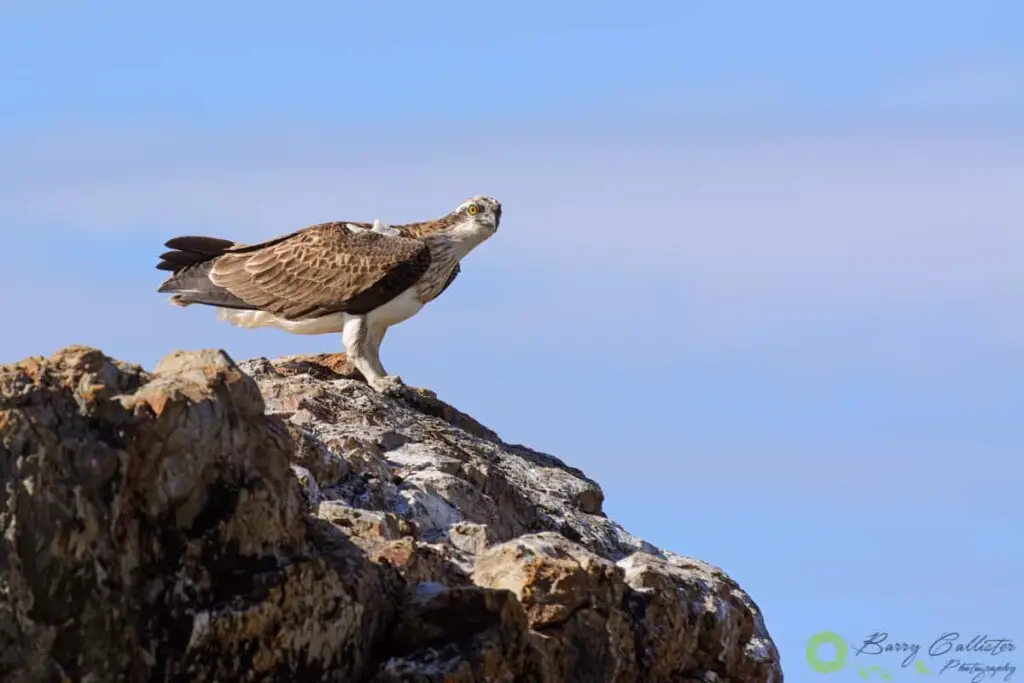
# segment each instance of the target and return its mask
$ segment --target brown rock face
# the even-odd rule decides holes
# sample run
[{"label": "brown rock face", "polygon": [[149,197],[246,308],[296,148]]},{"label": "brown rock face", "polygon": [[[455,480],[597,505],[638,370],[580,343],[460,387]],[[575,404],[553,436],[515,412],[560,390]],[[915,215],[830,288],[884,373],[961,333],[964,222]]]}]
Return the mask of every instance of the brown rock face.
[{"label": "brown rock face", "polygon": [[601,513],[603,494],[595,483],[554,457],[503,442],[494,432],[423,390],[407,403],[373,393],[339,354],[234,363],[223,351],[174,353],[149,373],[85,347],[70,347],[51,356],[0,367],[0,678],[13,683],[139,681],[531,682],[782,682],[779,656],[754,602],[718,568],[663,551],[631,535]]}]

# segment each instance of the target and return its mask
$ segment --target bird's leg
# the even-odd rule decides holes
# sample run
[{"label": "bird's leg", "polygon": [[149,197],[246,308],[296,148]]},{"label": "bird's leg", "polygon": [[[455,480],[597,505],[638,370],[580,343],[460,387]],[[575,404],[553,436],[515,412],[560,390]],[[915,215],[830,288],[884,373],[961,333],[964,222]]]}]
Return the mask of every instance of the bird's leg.
[{"label": "bird's leg", "polygon": [[400,376],[388,375],[380,362],[379,355],[380,345],[386,332],[386,327],[377,327],[369,325],[364,317],[350,319],[343,329],[343,340],[348,358],[364,377],[369,385],[381,394],[404,396],[407,390]]},{"label": "bird's leg", "polygon": [[343,342],[345,346],[347,357],[360,372],[371,386],[384,377],[386,373],[379,359],[379,342],[375,344],[371,330],[364,317],[350,319],[343,328]]}]

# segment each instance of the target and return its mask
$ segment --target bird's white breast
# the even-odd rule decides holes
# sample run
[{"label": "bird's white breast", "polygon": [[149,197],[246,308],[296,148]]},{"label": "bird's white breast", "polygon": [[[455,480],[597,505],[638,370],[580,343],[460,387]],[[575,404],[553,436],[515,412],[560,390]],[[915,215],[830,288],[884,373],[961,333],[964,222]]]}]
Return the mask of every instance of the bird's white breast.
[{"label": "bird's white breast", "polygon": [[367,316],[370,326],[390,326],[406,320],[416,314],[424,305],[417,295],[416,286],[408,288],[399,295],[379,308],[373,310]]}]

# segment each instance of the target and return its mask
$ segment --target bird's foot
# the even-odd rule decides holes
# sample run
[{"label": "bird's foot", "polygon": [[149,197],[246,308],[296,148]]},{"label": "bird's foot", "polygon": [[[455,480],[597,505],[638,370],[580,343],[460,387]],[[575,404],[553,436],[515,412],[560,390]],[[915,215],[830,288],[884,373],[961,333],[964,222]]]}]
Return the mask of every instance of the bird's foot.
[{"label": "bird's foot", "polygon": [[413,393],[403,381],[401,377],[396,375],[385,375],[376,379],[370,383],[373,389],[383,395],[393,398],[409,398]]}]

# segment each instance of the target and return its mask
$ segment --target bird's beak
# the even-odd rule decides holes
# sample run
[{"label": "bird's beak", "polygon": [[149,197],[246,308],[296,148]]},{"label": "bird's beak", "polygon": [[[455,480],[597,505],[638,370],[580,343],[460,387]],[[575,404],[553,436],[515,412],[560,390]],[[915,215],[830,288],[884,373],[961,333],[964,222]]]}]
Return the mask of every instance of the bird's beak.
[{"label": "bird's beak", "polygon": [[494,212],[494,228],[496,232],[501,221],[502,210],[501,206],[498,206]]}]

